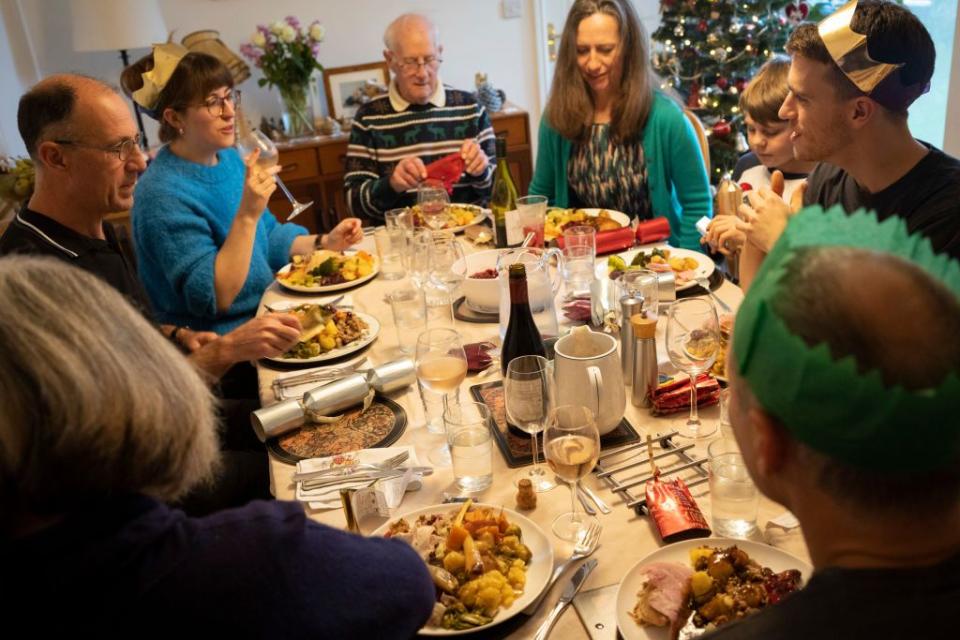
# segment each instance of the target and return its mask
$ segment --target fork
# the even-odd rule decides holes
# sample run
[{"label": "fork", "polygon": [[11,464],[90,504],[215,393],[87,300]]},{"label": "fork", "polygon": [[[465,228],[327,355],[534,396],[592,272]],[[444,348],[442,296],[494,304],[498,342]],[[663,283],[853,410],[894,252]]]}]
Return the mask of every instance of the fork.
[{"label": "fork", "polygon": [[522,611],[528,615],[533,615],[553,586],[571,564],[588,557],[597,549],[602,528],[599,522],[592,522],[587,529],[581,532],[574,547],[572,555],[555,569],[540,595]]},{"label": "fork", "polygon": [[[345,298],[345,293],[330,300],[319,303],[323,306],[335,306]],[[279,308],[264,304],[264,308],[269,312],[276,313],[285,313],[295,307],[285,308]],[[307,305],[311,303],[303,303]]]},{"label": "fork", "polygon": [[728,313],[732,313],[732,309],[711,290],[708,279],[702,276],[697,276],[695,280],[699,286],[700,286],[709,294],[716,304]]},{"label": "fork", "polygon": [[315,471],[299,472],[293,474],[292,479],[294,481],[319,478],[343,476],[351,475],[359,471],[368,471],[375,472],[392,470],[404,462],[409,458],[409,451],[404,451],[385,460],[374,463],[360,463],[355,465],[323,469]]}]

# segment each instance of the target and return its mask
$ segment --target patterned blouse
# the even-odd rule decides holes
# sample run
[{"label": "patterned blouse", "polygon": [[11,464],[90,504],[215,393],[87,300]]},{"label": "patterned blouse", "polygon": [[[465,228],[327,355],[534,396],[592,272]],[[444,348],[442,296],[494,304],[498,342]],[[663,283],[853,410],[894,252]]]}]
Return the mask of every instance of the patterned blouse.
[{"label": "patterned blouse", "polygon": [[647,186],[647,171],[641,138],[625,142],[610,140],[608,123],[592,125],[590,139],[584,143],[574,143],[567,168],[568,183],[579,207],[588,208],[607,208],[623,212],[640,220],[649,219],[651,215]]}]

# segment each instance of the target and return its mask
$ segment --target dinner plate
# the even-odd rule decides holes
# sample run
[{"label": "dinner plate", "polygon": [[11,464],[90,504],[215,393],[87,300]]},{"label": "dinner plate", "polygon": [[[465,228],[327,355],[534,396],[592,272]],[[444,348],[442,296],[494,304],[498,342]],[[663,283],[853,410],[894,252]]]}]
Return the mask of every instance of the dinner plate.
[{"label": "dinner plate", "polygon": [[640,589],[641,576],[640,571],[643,566],[655,562],[674,562],[690,566],[689,551],[694,548],[704,546],[723,548],[736,545],[762,566],[768,567],[777,573],[790,569],[801,570],[803,584],[809,579],[812,573],[812,567],[802,560],[780,549],[752,541],[727,538],[700,538],[670,544],[651,553],[637,563],[627,572],[618,589],[616,599],[616,609],[617,624],[624,640],[669,640],[669,627],[641,626],[629,615],[637,601],[637,593]]},{"label": "dinner plate", "polygon": [[461,233],[468,227],[483,222],[491,211],[489,209],[485,209],[476,205],[468,204],[452,203],[452,206],[456,206],[462,208],[474,210],[476,212],[474,219],[466,224],[454,227],[449,227],[442,229],[445,231],[449,231],[455,233]]},{"label": "dinner plate", "polygon": [[[669,247],[661,247],[669,250],[671,257],[691,258],[697,261],[698,267],[695,271],[695,276],[709,278],[715,269],[715,264],[710,257],[702,253],[691,250]],[[639,253],[649,253],[653,251],[652,247],[644,249],[637,249],[618,254],[626,263],[629,266],[634,257]],[[682,291],[697,286],[697,282],[694,279],[687,282],[676,286],[676,291]],[[606,276],[607,272],[607,261],[603,260],[602,265],[598,265],[597,277]]]},{"label": "dinner plate", "polygon": [[[500,505],[478,504],[474,506],[490,508],[498,512],[502,509],[510,521],[519,525],[522,532],[522,541],[531,551],[531,560],[527,569],[525,590],[509,607],[502,607],[490,624],[463,630],[451,630],[435,627],[424,627],[418,633],[427,636],[444,636],[463,635],[488,629],[513,617],[534,601],[546,586],[553,569],[553,548],[550,540],[540,527],[524,516],[512,510],[504,508]],[[445,514],[455,514],[461,505],[457,504],[441,504],[423,508],[392,518],[370,535],[384,536],[391,523],[403,518],[412,524],[420,515]]]},{"label": "dinner plate", "polygon": [[[307,293],[320,293],[331,292],[351,288],[364,283],[376,277],[380,269],[380,261],[378,256],[371,254],[373,261],[373,268],[370,274],[360,277],[354,280],[335,284],[319,286],[308,286],[291,284],[286,282],[279,278],[275,279],[282,288],[292,291]],[[292,263],[289,263],[278,271],[278,274],[286,274],[292,267]],[[347,251],[344,255],[348,255],[354,252]]]},{"label": "dinner plate", "polygon": [[[579,210],[583,211],[589,216],[595,217],[602,211],[607,211],[608,217],[618,222],[623,227],[629,227],[631,224],[631,220],[630,216],[622,212],[613,209],[591,208],[572,208],[550,207],[547,212],[558,209],[565,210]],[[547,242],[555,238],[546,238]]]},{"label": "dinner plate", "polygon": [[[337,359],[360,350],[373,342],[377,337],[381,329],[379,321],[374,317],[368,314],[354,311],[353,313],[368,325],[366,333],[357,340],[341,347],[336,348],[311,358],[288,358],[280,356],[265,358],[270,361],[285,364],[312,364]],[[291,302],[286,304],[270,305],[273,310],[280,311],[294,308],[303,304],[299,302]]]}]

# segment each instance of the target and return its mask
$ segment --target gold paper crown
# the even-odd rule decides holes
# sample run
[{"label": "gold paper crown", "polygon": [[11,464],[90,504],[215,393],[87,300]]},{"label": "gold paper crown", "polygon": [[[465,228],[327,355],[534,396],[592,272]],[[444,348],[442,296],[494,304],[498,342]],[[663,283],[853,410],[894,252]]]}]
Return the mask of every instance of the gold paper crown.
[{"label": "gold paper crown", "polygon": [[853,31],[851,25],[857,6],[857,0],[853,0],[820,22],[818,26],[818,31],[829,53],[840,69],[862,92],[869,94],[891,73],[904,65],[884,63],[873,60],[869,55],[866,35]]},{"label": "gold paper crown", "polygon": [[172,42],[153,45],[153,67],[148,71],[142,73],[143,86],[132,94],[133,99],[149,114],[156,107],[160,94],[172,75],[180,61],[189,51],[186,47]]}]

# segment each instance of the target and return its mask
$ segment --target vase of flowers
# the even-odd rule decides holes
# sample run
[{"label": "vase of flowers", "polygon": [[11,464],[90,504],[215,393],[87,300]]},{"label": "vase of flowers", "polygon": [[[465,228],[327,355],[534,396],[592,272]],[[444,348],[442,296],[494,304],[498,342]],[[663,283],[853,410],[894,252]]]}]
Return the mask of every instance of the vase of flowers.
[{"label": "vase of flowers", "polygon": [[0,222],[28,201],[33,192],[35,180],[35,172],[33,163],[30,158],[17,158],[5,156],[0,156]]},{"label": "vase of flowers", "polygon": [[259,25],[248,43],[242,44],[239,51],[260,69],[263,75],[258,81],[259,86],[269,86],[278,88],[283,107],[283,121],[286,134],[290,137],[314,134],[314,119],[309,98],[311,74],[323,68],[316,58],[325,33],[324,27],[316,20],[304,29],[295,16],[289,16],[283,21],[278,21],[268,25]]}]

